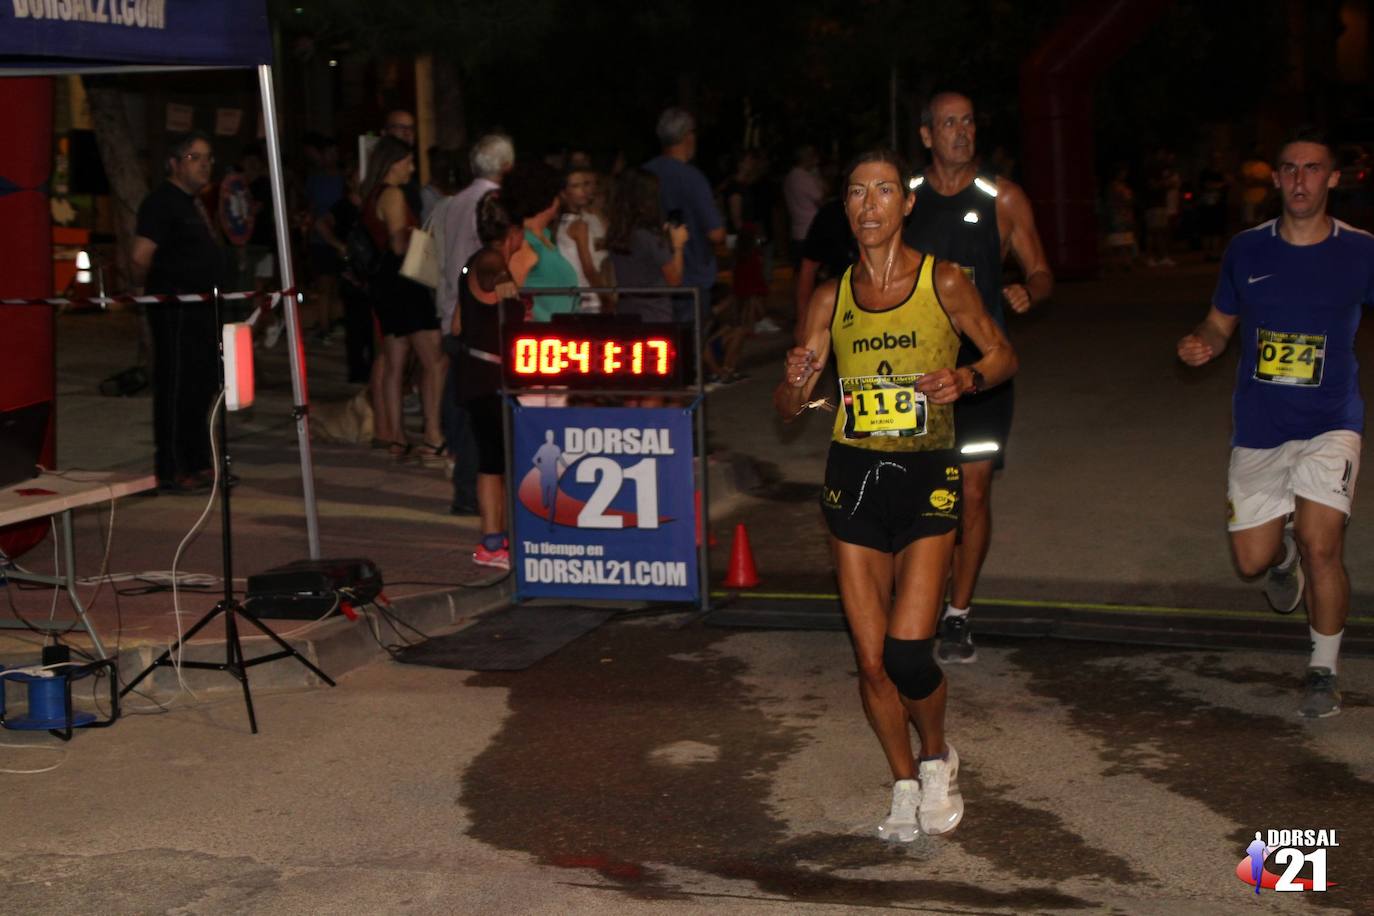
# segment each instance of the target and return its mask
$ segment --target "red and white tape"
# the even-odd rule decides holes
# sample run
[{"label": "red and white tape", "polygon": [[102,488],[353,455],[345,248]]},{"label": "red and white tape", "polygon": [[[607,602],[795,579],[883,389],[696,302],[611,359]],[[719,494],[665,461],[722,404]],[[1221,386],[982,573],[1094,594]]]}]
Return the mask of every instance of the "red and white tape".
[{"label": "red and white tape", "polygon": [[[106,305],[118,303],[154,304],[161,303],[193,303],[214,301],[214,293],[198,293],[194,294],[164,295],[159,294],[80,297],[25,298],[0,298],[0,305],[29,306]],[[270,299],[269,308],[276,308],[283,296],[297,294],[295,289],[269,292],[244,291],[221,293],[219,298],[224,301],[241,300],[265,297]]]}]

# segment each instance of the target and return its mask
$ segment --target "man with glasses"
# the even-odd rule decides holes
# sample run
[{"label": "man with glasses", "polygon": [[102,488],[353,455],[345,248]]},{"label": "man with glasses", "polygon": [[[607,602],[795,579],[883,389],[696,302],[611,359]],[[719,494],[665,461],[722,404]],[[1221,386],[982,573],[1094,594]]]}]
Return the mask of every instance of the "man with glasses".
[{"label": "man with glasses", "polygon": [[[218,332],[212,302],[158,302],[145,308],[153,340],[153,400],[156,477],[161,491],[185,492],[208,487],[213,475],[207,415],[217,392]],[[194,131],[175,140],[170,146],[165,164],[167,179],[146,197],[139,208],[132,257],[135,284],[150,294],[174,295],[210,292],[225,282],[226,254],[199,194],[210,182],[215,161],[208,136]]]}]

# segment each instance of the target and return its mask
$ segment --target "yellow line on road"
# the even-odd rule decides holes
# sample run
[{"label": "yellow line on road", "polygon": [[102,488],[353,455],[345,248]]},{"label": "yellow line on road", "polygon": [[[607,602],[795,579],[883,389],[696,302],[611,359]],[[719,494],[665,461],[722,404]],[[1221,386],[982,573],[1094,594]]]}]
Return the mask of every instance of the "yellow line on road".
[{"label": "yellow line on road", "polygon": [[[989,598],[984,601],[988,604],[1039,609],[1059,608],[1109,613],[1153,615],[1158,616],[1185,616],[1189,615],[1216,616],[1246,619],[1268,620],[1278,616],[1273,613],[1216,609],[1102,603],[1029,599],[1015,599]],[[839,600],[839,595],[834,593],[727,591],[712,591],[712,598],[722,598],[738,595],[773,600]],[[1353,614],[1347,619],[1357,621],[1374,620],[1374,616]]]},{"label": "yellow line on road", "polygon": [[[355,518],[411,522],[449,527],[466,527],[474,523],[475,519],[464,521],[462,517],[441,514],[432,510],[422,510],[392,505],[364,505],[334,501],[323,500],[316,503],[320,517]],[[289,501],[276,499],[235,496],[233,502],[235,511],[265,515],[299,513],[299,501]]]}]

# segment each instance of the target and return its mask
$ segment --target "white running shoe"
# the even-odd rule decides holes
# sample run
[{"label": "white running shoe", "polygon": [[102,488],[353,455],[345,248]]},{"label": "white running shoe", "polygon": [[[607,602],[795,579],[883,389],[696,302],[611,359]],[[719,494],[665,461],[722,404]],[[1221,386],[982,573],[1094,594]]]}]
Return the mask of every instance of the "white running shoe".
[{"label": "white running shoe", "polygon": [[906,843],[913,842],[917,833],[917,811],[921,801],[921,787],[916,779],[904,779],[894,781],[890,814],[878,827],[878,834],[881,839]]},{"label": "white running shoe", "polygon": [[964,812],[964,803],[957,784],[959,759],[954,747],[946,742],[947,758],[922,761],[919,765],[919,775],[921,786],[921,799],[919,807],[919,819],[922,832],[929,835],[936,835],[951,832],[960,822]]}]

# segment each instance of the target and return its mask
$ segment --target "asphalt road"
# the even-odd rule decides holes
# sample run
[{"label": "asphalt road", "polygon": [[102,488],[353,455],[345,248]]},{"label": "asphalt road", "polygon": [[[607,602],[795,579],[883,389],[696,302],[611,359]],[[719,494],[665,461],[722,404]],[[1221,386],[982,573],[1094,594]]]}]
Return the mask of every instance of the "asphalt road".
[{"label": "asphalt road", "polygon": [[[483,674],[381,663],[347,676],[338,688],[256,696],[262,734],[249,736],[238,696],[201,703],[182,697],[168,714],[137,715],[55,751],[0,750],[5,768],[62,765],[43,775],[8,775],[0,815],[11,828],[1,871],[8,913],[856,912],[875,907],[938,913],[1244,913],[1321,908],[1354,914],[1374,909],[1374,818],[1369,696],[1352,690],[1342,717],[1305,724],[1289,714],[1297,676],[1263,653],[1188,653],[1043,642],[983,644],[977,664],[951,670],[950,737],[962,755],[967,817],[953,835],[891,846],[872,833],[889,800],[887,770],[860,711],[848,640],[838,632],[741,632],[670,617],[612,622],[523,673]],[[1330,849],[1325,894],[1254,894],[1233,875],[1253,831],[1279,827],[1335,828],[1341,846]],[[1367,684],[1374,661],[1349,662],[1346,675]],[[6,740],[57,746],[52,740],[8,732]]]}]

